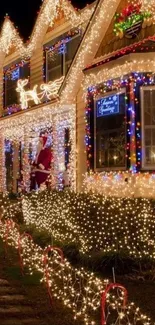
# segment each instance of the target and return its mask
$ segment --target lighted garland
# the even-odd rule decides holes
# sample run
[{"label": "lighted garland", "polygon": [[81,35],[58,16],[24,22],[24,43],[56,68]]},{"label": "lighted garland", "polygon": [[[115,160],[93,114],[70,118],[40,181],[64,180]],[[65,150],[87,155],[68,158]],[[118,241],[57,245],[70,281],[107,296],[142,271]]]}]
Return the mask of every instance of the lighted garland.
[{"label": "lighted garland", "polygon": [[143,173],[139,173],[133,174],[128,171],[124,172],[119,172],[109,172],[95,173],[91,172],[85,175],[83,187],[84,187],[86,193],[100,194],[107,197],[117,197],[132,198],[136,197],[141,198],[155,199],[155,174]]},{"label": "lighted garland", "polygon": [[[76,135],[75,124],[76,120],[75,115],[75,105],[71,105],[69,106],[65,105],[61,106],[60,104],[56,105],[50,105],[39,108],[35,111],[26,112],[22,115],[1,121],[0,125],[1,129],[0,133],[3,135],[2,141],[3,145],[1,152],[1,155],[5,156],[4,152],[5,148],[3,139],[8,139],[8,140],[17,142],[21,141],[25,149],[25,166],[24,172],[26,176],[26,183],[29,177],[29,167],[27,163],[27,157],[26,159],[28,142],[30,143],[33,140],[29,138],[32,137],[31,132],[35,134],[32,136],[38,139],[40,130],[52,127],[53,131],[52,140],[54,160],[54,168],[53,175],[56,179],[56,187],[62,187],[62,174],[64,171],[65,160],[64,156],[65,148],[64,137],[63,137],[65,128],[69,128],[70,132],[70,138],[71,148],[69,166],[69,173],[71,188],[75,190],[76,188],[76,149],[75,151],[76,143]],[[3,191],[5,189],[4,182],[6,178],[5,167],[5,162],[3,159],[3,164],[1,164],[1,168],[3,171],[2,175],[0,179],[0,185]]]},{"label": "lighted garland", "polygon": [[[109,198],[98,194],[98,191],[94,194],[88,193],[89,187],[91,192],[91,177],[85,184],[86,194],[78,194],[67,192],[52,192],[34,193],[29,197],[24,197],[22,202],[23,206],[23,213],[25,225],[32,225],[36,227],[38,231],[44,230],[54,238],[52,239],[63,243],[76,243],[81,253],[86,253],[90,256],[97,251],[102,251],[105,255],[110,252],[114,253],[125,254],[130,257],[137,258],[142,258],[147,257],[155,260],[155,244],[154,240],[155,226],[155,220],[152,206],[149,200],[144,198],[143,199],[133,198],[134,199],[126,198],[122,199],[114,196]],[[106,182],[106,175],[105,178],[105,187],[106,191],[103,194],[107,195],[110,190],[111,183]],[[115,194],[119,189],[119,182],[115,181]],[[124,187],[119,190],[125,192]],[[98,188],[100,188],[100,183],[97,182]],[[95,176],[94,181],[95,184]]]},{"label": "lighted garland", "polygon": [[[119,94],[119,93],[124,87],[126,92],[125,97],[125,111],[124,120],[126,124],[126,143],[124,143],[125,149],[126,166],[130,171],[135,172],[140,171],[142,164],[141,134],[141,129],[140,116],[138,115],[140,98],[140,86],[155,85],[154,73],[137,73],[135,72],[131,73],[127,72],[127,66],[131,64],[126,62],[124,74],[123,71],[122,66],[113,68],[118,76],[121,75],[121,68],[122,70],[122,77],[112,79],[108,79],[110,70],[106,69],[97,73],[97,75],[91,74],[86,77],[86,82],[91,82],[87,90],[86,105],[86,115],[85,119],[86,125],[86,135],[85,139],[87,158],[87,171],[94,170],[94,138],[93,134],[94,126],[94,111],[95,99],[100,96],[102,98],[105,94],[107,95],[110,91],[114,91]],[[106,81],[104,81],[106,73],[107,73],[107,77]],[[133,106],[131,110],[131,103],[133,103]],[[131,139],[131,133],[132,135],[132,142]]]},{"label": "lighted garland", "polygon": [[[88,272],[83,269],[74,269],[66,259],[62,260],[55,250],[52,257],[48,257],[48,265],[47,267],[49,276],[48,281],[51,288],[53,297],[62,301],[65,306],[71,308],[75,319],[78,318],[84,321],[85,325],[94,325],[99,324],[100,314],[100,306],[101,294],[107,290],[107,294],[103,296],[104,302],[102,302],[103,308],[106,302],[107,308],[107,314],[105,317],[105,309],[102,310],[101,325],[111,324],[111,321],[115,325],[119,322],[119,324],[131,325],[153,325],[150,319],[146,316],[140,313],[139,308],[136,308],[134,304],[126,304],[126,298],[119,292],[118,285],[111,286],[111,289],[116,287],[118,291],[109,292],[110,287],[108,288],[109,281],[96,278],[94,274]],[[0,222],[0,237],[11,246],[19,250],[22,258],[22,263],[28,267],[30,274],[32,274],[34,270],[39,271],[42,275],[41,281],[47,282],[44,263],[45,257],[43,250],[31,240],[31,236],[24,234],[26,235],[21,236],[16,225],[12,222],[9,223],[9,228],[7,222],[4,223]]]},{"label": "lighted garland", "polygon": [[[116,13],[115,18],[114,33],[115,31],[116,35],[122,38],[124,34],[129,38],[136,37],[137,33],[141,27],[143,27],[151,24],[152,22],[152,16],[151,12],[146,12],[148,11],[142,12],[141,9],[141,3],[139,2],[137,3],[130,4],[125,8],[123,9],[121,13]],[[132,27],[134,27],[133,31]]]}]

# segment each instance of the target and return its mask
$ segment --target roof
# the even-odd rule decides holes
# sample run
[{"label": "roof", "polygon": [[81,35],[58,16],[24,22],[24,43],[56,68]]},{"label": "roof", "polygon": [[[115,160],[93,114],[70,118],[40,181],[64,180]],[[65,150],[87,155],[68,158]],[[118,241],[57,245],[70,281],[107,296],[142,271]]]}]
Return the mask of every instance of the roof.
[{"label": "roof", "polygon": [[43,39],[46,33],[49,26],[53,26],[54,22],[58,15],[59,10],[63,10],[65,15],[66,19],[70,21],[71,25],[77,26],[83,23],[87,20],[89,20],[93,12],[95,4],[87,6],[82,10],[77,11],[68,0],[44,0],[40,11],[34,27],[29,41],[25,44],[19,34],[17,30],[14,26],[9,17],[6,16],[4,21],[0,35],[0,50],[4,55],[8,54],[11,47],[15,45],[15,48],[19,53],[20,56],[25,57],[30,57],[34,51]]},{"label": "roof", "polygon": [[90,65],[86,67],[83,71],[86,72],[86,71],[102,65],[106,63],[119,58],[125,55],[127,55],[133,53],[140,53],[151,52],[155,52],[155,35],[151,36],[150,36],[140,41],[120,49],[104,55],[94,59]]}]

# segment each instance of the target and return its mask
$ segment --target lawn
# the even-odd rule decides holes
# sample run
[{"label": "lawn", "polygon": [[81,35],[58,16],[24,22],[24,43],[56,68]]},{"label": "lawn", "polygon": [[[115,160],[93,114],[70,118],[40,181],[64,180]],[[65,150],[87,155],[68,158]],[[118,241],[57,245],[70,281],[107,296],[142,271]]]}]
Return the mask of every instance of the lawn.
[{"label": "lawn", "polygon": [[[73,266],[79,268],[83,266],[88,270],[95,272],[96,276],[101,279],[107,277],[112,279],[112,270],[114,267],[116,280],[127,288],[129,295],[129,300],[135,302],[155,323],[155,312],[154,305],[155,295],[154,287],[155,283],[154,242],[154,228],[155,224],[154,209],[154,202],[147,199],[130,199],[106,198],[99,196],[81,194],[77,195],[69,192],[43,192],[39,194],[34,193],[24,197],[23,206],[23,217],[20,210],[22,205],[15,202],[15,209],[13,214],[11,213],[20,224],[20,230],[29,232],[32,236],[35,242],[42,247],[49,245],[56,245],[60,247]],[[4,216],[10,217],[10,212],[6,210]]]}]

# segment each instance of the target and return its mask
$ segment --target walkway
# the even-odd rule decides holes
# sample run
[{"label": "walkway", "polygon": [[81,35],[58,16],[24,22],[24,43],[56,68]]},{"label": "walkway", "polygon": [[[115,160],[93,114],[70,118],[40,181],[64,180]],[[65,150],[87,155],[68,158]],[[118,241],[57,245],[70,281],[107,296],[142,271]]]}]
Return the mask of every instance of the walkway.
[{"label": "walkway", "polygon": [[0,279],[0,324],[3,325],[39,325],[41,324],[40,320],[36,317],[35,311],[32,305],[32,302],[28,301],[26,295],[21,291],[23,290],[19,287],[21,286],[12,287],[12,286],[8,281],[4,279]]}]

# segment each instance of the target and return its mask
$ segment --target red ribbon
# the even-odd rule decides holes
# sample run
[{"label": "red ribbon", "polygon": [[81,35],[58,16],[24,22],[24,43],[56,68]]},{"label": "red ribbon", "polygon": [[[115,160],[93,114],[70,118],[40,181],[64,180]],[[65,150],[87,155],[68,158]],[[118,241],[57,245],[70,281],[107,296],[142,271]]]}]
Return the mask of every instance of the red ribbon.
[{"label": "red ribbon", "polygon": [[50,287],[49,280],[49,270],[47,266],[48,258],[48,253],[51,251],[57,251],[61,258],[61,262],[64,263],[64,257],[63,252],[60,248],[52,246],[47,247],[44,251],[44,256],[43,260],[44,266],[44,272],[46,280],[46,284],[48,293],[50,300],[51,305],[53,305],[53,301]]},{"label": "red ribbon", "polygon": [[105,325],[107,324],[105,316],[105,309],[107,296],[108,292],[112,289],[117,288],[121,289],[124,293],[123,306],[123,308],[125,308],[127,303],[127,298],[128,294],[126,288],[120,284],[114,283],[110,283],[112,284],[108,285],[104,292],[102,293],[101,298],[101,325]]}]

